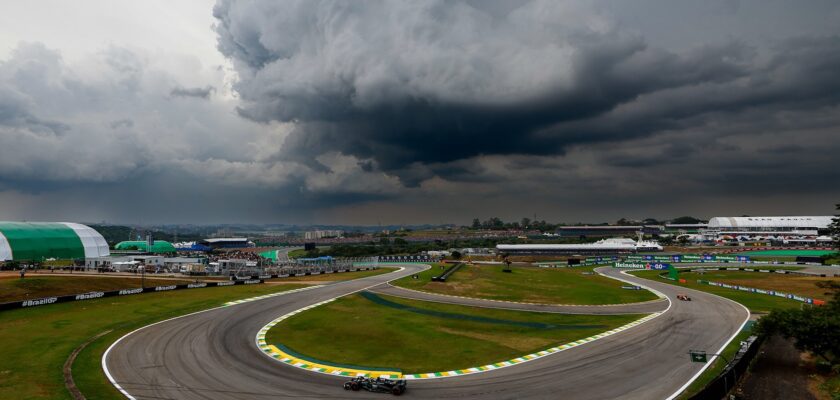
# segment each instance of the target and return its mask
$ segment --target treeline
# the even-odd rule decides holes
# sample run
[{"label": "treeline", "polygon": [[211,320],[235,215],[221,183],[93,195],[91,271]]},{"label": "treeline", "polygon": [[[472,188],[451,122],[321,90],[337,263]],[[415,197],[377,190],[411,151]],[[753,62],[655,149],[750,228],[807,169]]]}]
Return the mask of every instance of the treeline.
[{"label": "treeline", "polygon": [[[313,257],[329,255],[335,257],[359,257],[393,255],[409,255],[418,254],[424,251],[437,251],[453,249],[474,248],[493,248],[499,243],[515,244],[538,243],[545,241],[538,239],[492,238],[469,239],[438,240],[427,242],[409,242],[400,238],[391,239],[383,238],[378,242],[372,242],[357,244],[336,244],[325,250],[316,249],[307,251],[306,257]],[[562,241],[568,243],[590,242],[594,239],[585,239],[572,238]],[[553,238],[550,243],[558,243],[557,239]]]},{"label": "treeline", "polygon": [[[471,225],[465,228],[476,230],[537,230],[543,232],[548,232],[557,230],[560,226],[572,226],[587,225],[596,226],[609,224],[605,222],[597,223],[578,223],[574,224],[560,223],[549,223],[544,220],[532,220],[529,218],[523,218],[519,221],[506,222],[497,217],[492,217],[483,221],[478,218],[474,218]],[[693,224],[706,222],[703,220],[689,216],[684,216],[668,220],[659,220],[651,218],[647,218],[642,220],[635,220],[626,218],[622,218],[613,223],[616,225],[662,225],[667,223],[680,224]]]}]

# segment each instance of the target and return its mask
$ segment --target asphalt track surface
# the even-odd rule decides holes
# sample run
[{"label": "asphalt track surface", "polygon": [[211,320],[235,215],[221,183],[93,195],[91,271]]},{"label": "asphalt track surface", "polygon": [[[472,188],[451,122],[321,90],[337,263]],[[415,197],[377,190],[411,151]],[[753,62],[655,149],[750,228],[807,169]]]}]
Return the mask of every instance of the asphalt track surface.
[{"label": "asphalt track surface", "polygon": [[[417,265],[391,273],[328,285],[320,288],[202,312],[148,326],[124,337],[106,352],[103,362],[115,383],[129,396],[136,399],[363,399],[381,396],[369,393],[344,391],[341,386],[345,378],[315,373],[285,365],[264,355],[255,345],[254,337],[259,329],[276,317],[314,303],[375,286],[390,280],[416,273],[427,267]],[[540,359],[484,373],[440,379],[410,381],[405,396],[409,398],[452,399],[664,399],[674,394],[702,369],[703,364],[690,363],[688,349],[701,349],[713,354],[730,340],[749,316],[748,311],[737,303],[713,295],[629,276],[611,268],[601,268],[603,274],[646,285],[671,298],[671,307],[659,317],[626,331]],[[685,302],[674,300],[677,292],[690,294],[694,301]]]}]

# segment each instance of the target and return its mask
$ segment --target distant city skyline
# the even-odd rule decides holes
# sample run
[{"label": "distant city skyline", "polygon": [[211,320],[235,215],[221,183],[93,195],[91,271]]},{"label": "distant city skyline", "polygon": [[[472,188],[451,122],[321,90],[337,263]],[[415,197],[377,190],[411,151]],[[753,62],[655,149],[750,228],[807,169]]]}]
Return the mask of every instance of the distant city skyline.
[{"label": "distant city skyline", "polygon": [[664,0],[528,1],[256,1],[200,0],[164,2],[30,0],[0,3],[0,220],[113,222],[119,224],[218,224],[223,223],[361,225],[469,224],[473,218],[515,220],[533,215],[550,222],[594,222],[647,217],[766,215],[831,215],[840,199],[840,78],[840,2],[740,1],[677,2]]}]

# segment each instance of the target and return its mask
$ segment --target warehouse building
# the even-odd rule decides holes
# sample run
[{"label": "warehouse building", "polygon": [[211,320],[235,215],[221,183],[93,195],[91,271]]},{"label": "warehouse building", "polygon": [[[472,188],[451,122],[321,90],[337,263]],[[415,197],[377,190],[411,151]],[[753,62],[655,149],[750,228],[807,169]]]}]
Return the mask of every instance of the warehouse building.
[{"label": "warehouse building", "polygon": [[708,227],[701,232],[706,239],[720,243],[733,242],[768,242],[776,244],[816,244],[822,242],[826,236],[833,217],[829,216],[760,216],[758,217],[716,217],[709,220]]},{"label": "warehouse building", "polygon": [[0,261],[20,261],[39,262],[52,259],[84,259],[90,257],[103,257],[109,255],[109,249],[106,241],[97,231],[85,225],[65,222],[0,222]]},{"label": "warehouse building", "polygon": [[167,241],[155,240],[150,247],[148,241],[124,241],[117,244],[114,249],[115,251],[126,252],[130,252],[151,253],[155,254],[174,253],[178,251],[173,244]]}]

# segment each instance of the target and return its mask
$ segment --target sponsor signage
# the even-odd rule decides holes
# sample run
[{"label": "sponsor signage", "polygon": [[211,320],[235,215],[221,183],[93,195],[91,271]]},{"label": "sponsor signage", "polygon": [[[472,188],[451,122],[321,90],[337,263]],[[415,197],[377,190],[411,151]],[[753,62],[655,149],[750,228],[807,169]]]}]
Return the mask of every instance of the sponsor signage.
[{"label": "sponsor signage", "polygon": [[103,292],[89,292],[91,293],[80,294],[75,296],[75,300],[85,300],[99,298],[104,297],[105,293]]},{"label": "sponsor signage", "polygon": [[633,290],[641,290],[641,287],[633,285],[624,285],[623,284],[622,289]]},{"label": "sponsor signage", "polygon": [[613,263],[613,268],[628,268],[641,269],[645,269],[646,264],[642,263],[626,262],[617,262]]},{"label": "sponsor signage", "polygon": [[[196,282],[188,284],[161,286],[141,288],[131,288],[111,291],[99,292],[93,292],[71,295],[60,296],[18,301],[7,303],[0,303],[0,311],[4,310],[39,306],[58,303],[89,300],[108,297],[131,295],[186,289],[190,289],[210,287],[218,287],[247,284],[247,285],[264,283],[264,277],[280,277],[295,276],[295,274],[289,274],[285,275],[265,275],[258,277],[247,277],[242,280],[237,280],[213,282]],[[376,269],[370,267],[356,269],[363,270]],[[350,272],[349,268],[339,272]],[[324,273],[322,270],[316,273]]]},{"label": "sponsor signage", "polygon": [[33,300],[27,300],[20,303],[22,308],[23,307],[29,307],[55,303],[55,302],[59,301],[57,297],[50,297],[48,298],[39,299]]},{"label": "sponsor signage", "polygon": [[647,269],[654,270],[666,270],[670,268],[672,264],[664,263],[649,263],[645,265],[646,270]]},{"label": "sponsor signage", "polygon": [[698,283],[742,291],[786,298],[805,303],[810,304],[823,305],[824,301],[817,299],[808,298],[801,296],[771,290],[767,290],[736,285],[731,285],[717,282],[701,280],[697,280]]}]

